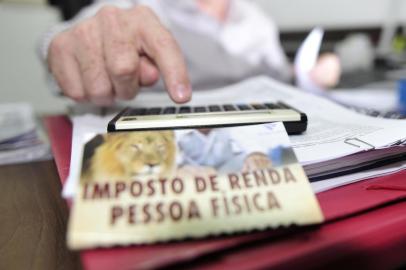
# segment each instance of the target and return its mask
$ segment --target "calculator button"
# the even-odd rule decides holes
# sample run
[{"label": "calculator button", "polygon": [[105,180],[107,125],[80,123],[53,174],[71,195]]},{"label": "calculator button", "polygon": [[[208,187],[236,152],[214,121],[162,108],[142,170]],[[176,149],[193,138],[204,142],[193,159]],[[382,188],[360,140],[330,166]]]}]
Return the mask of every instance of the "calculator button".
[{"label": "calculator button", "polygon": [[266,110],[267,108],[265,105],[261,104],[251,104],[252,107],[256,110]]},{"label": "calculator button", "polygon": [[203,106],[198,106],[200,107],[195,107],[193,108],[193,112],[198,113],[206,112],[207,110],[207,108]]},{"label": "calculator button", "polygon": [[163,109],[162,114],[175,114],[176,112],[176,107],[167,107]]},{"label": "calculator button", "polygon": [[190,113],[191,111],[191,107],[187,106],[182,106],[181,108],[180,106],[179,113],[183,114],[181,113]]},{"label": "calculator button", "polygon": [[159,115],[162,109],[163,108],[158,107],[155,107],[147,109],[146,113],[144,114],[147,115]]},{"label": "calculator button", "polygon": [[376,117],[380,115],[380,112],[376,110],[372,110],[367,114],[374,117]]},{"label": "calculator button", "polygon": [[284,103],[280,102],[278,102],[277,105],[278,106],[282,109],[293,109],[291,107]]},{"label": "calculator button", "polygon": [[264,103],[264,107],[265,106],[269,109],[279,109],[280,107],[275,104],[271,103]]},{"label": "calculator button", "polygon": [[212,105],[208,107],[210,112],[217,112],[222,111],[221,107],[217,105]]},{"label": "calculator button", "polygon": [[145,115],[146,111],[148,110],[144,108],[134,108],[136,109],[131,109],[129,113],[129,115]]},{"label": "calculator button", "polygon": [[224,106],[223,104],[223,109],[226,111],[236,111],[237,110],[233,105],[229,104],[225,104]]},{"label": "calculator button", "polygon": [[248,105],[244,104],[241,104],[237,105],[237,106],[239,110],[244,110],[242,111],[247,110],[252,110],[252,108]]}]

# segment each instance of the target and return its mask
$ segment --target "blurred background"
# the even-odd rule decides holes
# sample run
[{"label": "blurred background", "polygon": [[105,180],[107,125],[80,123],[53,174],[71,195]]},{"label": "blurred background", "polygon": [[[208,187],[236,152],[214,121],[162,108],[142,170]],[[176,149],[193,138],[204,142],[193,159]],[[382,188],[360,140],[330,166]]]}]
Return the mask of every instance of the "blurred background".
[{"label": "blurred background", "polygon": [[[292,57],[300,44],[311,29],[316,26],[322,26],[326,31],[322,51],[336,51],[341,58],[344,71],[343,80],[339,87],[352,87],[360,85],[371,78],[380,78],[375,71],[381,68],[390,69],[404,67],[404,58],[406,15],[406,1],[398,0],[331,0],[327,1],[319,0],[298,0],[294,1],[276,0],[256,0],[273,19],[280,28],[283,47],[288,56]],[[52,95],[51,96],[43,63],[41,63],[38,53],[39,40],[44,33],[59,20],[70,17],[79,9],[80,1],[65,1],[63,5],[56,1],[40,0],[0,0],[0,99],[2,103],[7,102],[26,101],[32,104],[36,112],[43,114],[63,112],[67,101]],[[354,53],[358,55],[360,59],[356,64],[353,60]]]}]

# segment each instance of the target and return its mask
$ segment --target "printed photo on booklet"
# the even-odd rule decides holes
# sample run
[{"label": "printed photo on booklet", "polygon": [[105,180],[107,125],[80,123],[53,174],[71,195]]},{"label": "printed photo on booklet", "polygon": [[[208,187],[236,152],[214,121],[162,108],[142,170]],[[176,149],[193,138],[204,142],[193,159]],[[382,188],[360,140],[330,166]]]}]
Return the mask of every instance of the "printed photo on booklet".
[{"label": "printed photo on booklet", "polygon": [[68,246],[73,249],[152,243],[246,232],[296,225],[308,225],[323,222],[323,216],[308,180],[291,147],[288,136],[282,123],[217,128],[121,132],[94,135],[84,146],[80,180],[77,187],[69,222],[68,235]]}]

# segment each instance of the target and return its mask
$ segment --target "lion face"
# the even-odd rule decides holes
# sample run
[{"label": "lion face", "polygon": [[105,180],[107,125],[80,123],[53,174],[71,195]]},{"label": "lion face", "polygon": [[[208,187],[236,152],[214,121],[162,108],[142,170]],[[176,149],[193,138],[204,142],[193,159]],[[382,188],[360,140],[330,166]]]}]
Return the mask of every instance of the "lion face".
[{"label": "lion face", "polygon": [[143,175],[160,175],[168,170],[172,167],[174,159],[174,138],[172,132],[153,131],[155,132],[137,132],[129,133],[120,138],[116,138],[116,153],[115,151],[116,158],[124,167],[127,173],[132,176]]},{"label": "lion face", "polygon": [[141,131],[137,132],[106,134],[104,138],[104,143],[98,147],[92,160],[92,175],[97,178],[122,179],[130,179],[139,176],[148,175],[167,176],[172,173],[175,167],[176,147],[175,137],[173,131]]}]

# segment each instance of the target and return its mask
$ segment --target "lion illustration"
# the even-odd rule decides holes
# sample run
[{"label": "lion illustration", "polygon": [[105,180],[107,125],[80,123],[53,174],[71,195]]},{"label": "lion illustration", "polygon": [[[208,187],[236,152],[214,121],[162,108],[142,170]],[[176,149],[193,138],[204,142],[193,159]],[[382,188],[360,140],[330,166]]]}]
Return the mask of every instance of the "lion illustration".
[{"label": "lion illustration", "polygon": [[95,149],[93,154],[88,163],[87,167],[83,171],[82,178],[84,181],[117,180],[129,180],[135,177],[144,176],[167,177],[173,173],[176,166],[176,143],[173,131],[139,131],[135,132],[117,133],[104,135],[103,142]]}]

